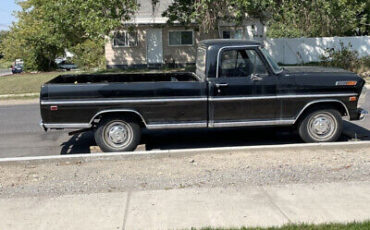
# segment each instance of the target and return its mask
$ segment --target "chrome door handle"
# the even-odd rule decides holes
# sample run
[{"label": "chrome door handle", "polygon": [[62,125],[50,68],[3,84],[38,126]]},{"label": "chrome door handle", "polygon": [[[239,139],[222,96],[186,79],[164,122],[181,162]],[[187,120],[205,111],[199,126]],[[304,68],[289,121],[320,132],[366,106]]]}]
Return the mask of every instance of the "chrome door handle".
[{"label": "chrome door handle", "polygon": [[226,83],[216,83],[215,85],[217,88],[226,87],[229,85]]}]

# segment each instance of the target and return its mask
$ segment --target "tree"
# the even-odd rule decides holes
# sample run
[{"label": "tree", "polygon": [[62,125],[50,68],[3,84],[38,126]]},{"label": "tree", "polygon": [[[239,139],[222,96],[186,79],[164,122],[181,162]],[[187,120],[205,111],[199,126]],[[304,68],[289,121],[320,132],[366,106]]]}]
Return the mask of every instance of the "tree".
[{"label": "tree", "polygon": [[174,0],[172,5],[163,13],[163,17],[168,17],[168,23],[172,24],[175,23],[179,23],[184,25],[188,25],[192,23],[199,26],[202,31],[206,32],[218,29],[218,26],[221,21],[230,22],[237,25],[243,22],[244,19],[248,17],[256,17],[266,21],[270,16],[268,12],[268,8],[272,8],[274,5],[274,0],[230,0],[226,1],[210,0]]},{"label": "tree", "polygon": [[3,57],[3,52],[2,48],[3,50],[2,45],[3,41],[6,37],[8,33],[8,31],[0,31],[0,59],[4,58]]},{"label": "tree", "polygon": [[79,47],[87,41],[94,41],[97,49],[103,49],[103,43],[105,36],[122,25],[123,21],[128,19],[135,11],[137,7],[135,0],[26,0],[18,2],[22,9],[16,15],[19,21],[12,26],[8,37],[4,42],[4,52],[6,57],[13,60],[15,57],[24,59],[26,69],[48,70],[53,67],[55,58],[64,53],[65,49],[72,49],[75,47]]},{"label": "tree", "polygon": [[370,22],[370,0],[267,0],[224,0],[220,1],[216,0],[174,0],[173,3],[163,15],[169,18],[168,22],[173,23],[177,22],[186,25],[193,23],[205,31],[216,30],[220,21],[229,21],[238,24],[248,17],[257,18],[268,25],[268,36],[273,37],[303,37],[341,36],[364,35],[369,34]]},{"label": "tree", "polygon": [[369,8],[370,4],[368,0],[338,0],[334,1],[330,0],[314,0],[310,1],[294,0],[280,0],[277,3],[272,19],[269,23],[268,34],[271,37],[313,37],[336,36],[352,36],[356,34],[360,35],[361,34],[367,33],[366,22],[368,23],[370,13]]}]

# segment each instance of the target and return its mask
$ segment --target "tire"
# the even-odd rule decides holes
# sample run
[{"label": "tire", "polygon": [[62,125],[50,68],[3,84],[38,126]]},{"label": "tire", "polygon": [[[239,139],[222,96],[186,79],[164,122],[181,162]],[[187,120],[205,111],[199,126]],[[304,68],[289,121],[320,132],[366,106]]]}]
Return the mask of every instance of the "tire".
[{"label": "tire", "polygon": [[131,151],[135,150],[140,142],[141,136],[141,129],[138,123],[134,120],[130,118],[114,117],[108,117],[102,119],[99,123],[97,128],[94,133],[95,140],[97,144],[103,152],[120,152]]},{"label": "tire", "polygon": [[320,109],[307,114],[305,118],[299,123],[298,130],[300,136],[304,141],[308,143],[317,142],[334,142],[338,140],[342,133],[343,127],[343,121],[340,112],[334,109]]}]

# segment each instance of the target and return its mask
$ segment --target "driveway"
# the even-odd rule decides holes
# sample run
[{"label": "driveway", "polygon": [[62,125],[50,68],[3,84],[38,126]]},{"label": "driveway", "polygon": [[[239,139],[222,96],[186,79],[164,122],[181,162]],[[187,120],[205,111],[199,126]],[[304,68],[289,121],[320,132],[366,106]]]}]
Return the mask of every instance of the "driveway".
[{"label": "driveway", "polygon": [[[25,105],[6,105],[0,106],[0,157],[40,156],[45,155],[75,154],[80,153],[90,153],[90,147],[96,145],[93,136],[92,132],[69,136],[67,131],[51,131],[47,133],[43,132],[39,126],[40,117],[39,104],[27,104]],[[140,150],[161,150],[176,149],[197,148],[218,147],[241,146],[282,144],[302,143],[297,133],[293,132],[288,128],[261,128],[257,129],[247,128],[241,129],[214,129],[210,130],[204,129],[179,130],[157,131],[145,131],[143,137],[142,141],[145,145],[140,146]],[[344,127],[344,134],[339,141],[350,141],[354,139],[361,140],[370,140],[370,117],[366,120],[353,122],[345,122]],[[370,94],[368,94],[366,100],[365,108],[370,111]]]}]

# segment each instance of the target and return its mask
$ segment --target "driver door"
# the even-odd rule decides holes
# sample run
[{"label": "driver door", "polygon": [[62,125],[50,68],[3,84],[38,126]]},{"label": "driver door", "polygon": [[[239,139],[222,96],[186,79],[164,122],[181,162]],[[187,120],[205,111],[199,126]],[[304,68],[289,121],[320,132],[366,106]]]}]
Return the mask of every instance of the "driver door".
[{"label": "driver door", "polygon": [[209,92],[210,96],[210,120],[211,126],[217,127],[232,126],[242,126],[250,124],[252,125],[254,121],[270,121],[275,119],[280,109],[280,104],[274,96],[276,96],[277,90],[277,77],[270,72],[261,56],[260,51],[256,49],[236,48],[224,49],[219,56],[218,77],[210,80]]}]

